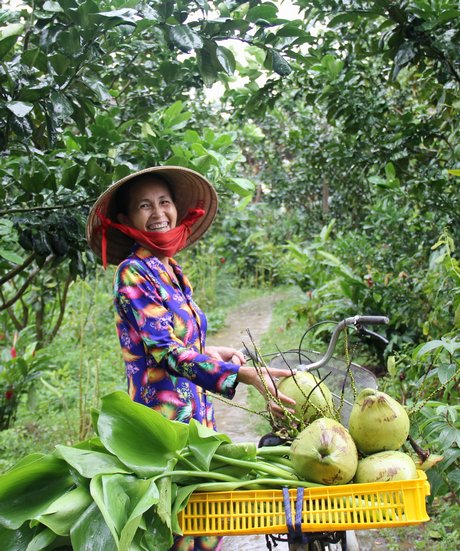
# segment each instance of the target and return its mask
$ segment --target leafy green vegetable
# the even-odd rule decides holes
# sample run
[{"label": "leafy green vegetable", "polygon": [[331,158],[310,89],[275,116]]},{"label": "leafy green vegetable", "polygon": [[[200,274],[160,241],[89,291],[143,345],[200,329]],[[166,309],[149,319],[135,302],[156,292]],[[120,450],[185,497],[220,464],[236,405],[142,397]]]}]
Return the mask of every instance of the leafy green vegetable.
[{"label": "leafy green vegetable", "polygon": [[298,480],[286,458],[286,446],[270,452],[257,449],[253,443],[234,444],[226,434],[217,433],[193,420],[188,425],[169,420],[149,408],[131,401],[126,393],[116,392],[104,396],[100,413],[92,417],[97,426],[99,437],[84,441],[72,447],[59,445],[51,455],[31,454],[0,478],[0,536],[4,551],[30,551],[51,549],[58,545],[69,546],[69,540],[75,551],[127,551],[150,549],[165,551],[171,547],[174,534],[181,534],[178,515],[194,491],[222,491],[249,488],[292,486],[317,486],[308,482]]},{"label": "leafy green vegetable", "polygon": [[125,392],[115,392],[102,398],[102,406],[97,425],[99,435],[102,442],[108,450],[119,458],[122,462],[133,470],[139,477],[150,477],[165,471],[171,458],[178,458],[177,451],[184,447],[188,439],[189,428],[186,424],[168,420],[159,413],[140,404],[134,403]]},{"label": "leafy green vegetable", "polygon": [[61,459],[51,456],[45,456],[37,457],[35,453],[32,461],[25,460],[17,467],[8,472],[0,478],[0,524],[11,529],[17,529],[27,520],[34,518],[41,513],[59,497],[65,493],[73,486],[74,482],[69,472],[68,465]]}]

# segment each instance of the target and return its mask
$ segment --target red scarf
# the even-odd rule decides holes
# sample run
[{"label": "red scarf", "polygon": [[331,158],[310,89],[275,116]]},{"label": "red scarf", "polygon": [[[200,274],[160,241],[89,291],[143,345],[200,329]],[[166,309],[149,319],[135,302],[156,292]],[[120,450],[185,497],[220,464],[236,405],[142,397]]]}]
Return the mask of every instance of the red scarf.
[{"label": "red scarf", "polygon": [[100,213],[97,213],[101,223],[97,230],[102,232],[101,255],[104,268],[107,266],[107,228],[113,228],[119,230],[135,241],[145,246],[155,254],[161,257],[172,257],[179,251],[185,247],[188,238],[191,232],[190,227],[200,218],[206,213],[203,209],[189,209],[188,213],[178,226],[166,232],[154,232],[139,230],[132,227],[114,222]]}]

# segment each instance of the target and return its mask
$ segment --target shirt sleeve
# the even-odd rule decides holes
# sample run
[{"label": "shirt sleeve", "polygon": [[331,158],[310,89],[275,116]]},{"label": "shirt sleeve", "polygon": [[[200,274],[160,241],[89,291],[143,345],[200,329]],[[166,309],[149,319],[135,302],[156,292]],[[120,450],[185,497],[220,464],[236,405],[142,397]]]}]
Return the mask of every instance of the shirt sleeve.
[{"label": "shirt sleeve", "polygon": [[[166,307],[162,295],[166,291],[159,285],[154,285],[149,277],[140,269],[132,264],[121,265],[117,273],[115,289],[115,303],[119,316],[125,320],[142,339],[146,353],[152,356],[158,366],[166,370],[172,375],[186,378],[202,388],[222,395],[230,399],[234,396],[239,365],[218,361],[200,352],[195,346],[186,344],[175,334],[173,313]],[[180,322],[194,324],[195,320],[188,320],[184,317]]]}]

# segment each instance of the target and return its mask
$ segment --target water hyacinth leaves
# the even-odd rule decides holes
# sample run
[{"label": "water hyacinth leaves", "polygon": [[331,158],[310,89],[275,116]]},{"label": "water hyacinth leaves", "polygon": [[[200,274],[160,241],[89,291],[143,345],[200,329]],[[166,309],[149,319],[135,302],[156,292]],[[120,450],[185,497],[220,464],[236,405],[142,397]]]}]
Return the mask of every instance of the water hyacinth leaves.
[{"label": "water hyacinth leaves", "polygon": [[92,502],[91,496],[87,489],[81,486],[79,486],[66,493],[55,501],[45,510],[43,514],[37,516],[36,519],[42,524],[46,526],[56,534],[62,536],[69,536],[72,527]]},{"label": "water hyacinth leaves", "polygon": [[262,484],[274,487],[290,484],[310,487],[311,483],[298,481],[290,468],[271,460],[269,464],[260,458],[254,443],[233,444],[227,435],[214,432],[192,420],[189,425],[166,419],[156,412],[134,402],[122,391],[103,396],[100,414],[93,416],[99,436],[82,442],[72,447],[59,445],[52,455],[32,454],[21,461],[10,471],[0,477],[0,533],[1,551],[33,551],[71,547],[76,551],[119,551],[150,550],[165,551],[171,548],[174,534],[181,534],[177,516],[194,490],[213,491],[230,490]]},{"label": "water hyacinth leaves", "polygon": [[103,453],[91,450],[80,449],[68,446],[56,445],[56,454],[66,461],[72,467],[79,472],[80,475],[86,478],[92,478],[99,474],[121,473],[126,474],[131,472],[114,456],[107,453]]},{"label": "water hyacinth leaves", "polygon": [[122,550],[128,549],[132,541],[142,519],[142,515],[154,505],[158,503],[160,494],[154,480],[140,479],[132,475],[115,474],[111,475],[98,475],[91,482],[91,493],[108,526],[117,545],[117,549]]},{"label": "water hyacinth leaves", "polygon": [[230,439],[227,435],[216,432],[192,419],[189,425],[189,434],[188,447],[195,459],[196,464],[200,466],[201,469],[209,470],[209,466],[212,458],[216,450],[224,442],[229,443]]},{"label": "water hyacinth leaves", "polygon": [[108,450],[115,455],[138,476],[148,478],[163,473],[167,468],[170,459],[178,460],[178,452],[185,447],[188,438],[189,428],[187,424],[168,420],[159,413],[144,406],[133,402],[126,393],[118,391],[110,394],[102,398],[102,405],[97,424],[98,433],[101,441]]},{"label": "water hyacinth leaves", "polygon": [[112,551],[116,549],[113,537],[97,505],[93,502],[86,510],[71,530],[71,542],[73,550],[84,551]]},{"label": "water hyacinth leaves", "polygon": [[12,530],[17,529],[26,521],[34,518],[44,512],[51,503],[64,494],[73,486],[74,482],[66,462],[59,458],[47,455],[34,454],[32,460],[27,458],[0,478],[0,524]]}]

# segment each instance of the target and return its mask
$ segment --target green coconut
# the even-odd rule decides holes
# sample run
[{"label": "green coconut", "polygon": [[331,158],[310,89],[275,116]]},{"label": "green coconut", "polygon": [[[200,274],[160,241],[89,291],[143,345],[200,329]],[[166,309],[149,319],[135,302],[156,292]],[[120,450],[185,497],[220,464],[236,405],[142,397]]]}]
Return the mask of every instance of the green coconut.
[{"label": "green coconut", "polygon": [[295,375],[284,378],[279,382],[278,387],[279,391],[295,400],[296,404],[293,408],[296,416],[303,424],[307,424],[313,420],[322,417],[328,417],[333,415],[333,402],[331,393],[325,384],[310,372],[298,371]]},{"label": "green coconut", "polygon": [[358,465],[358,454],[356,446],[347,429],[336,420],[329,418],[321,418],[314,421],[298,434],[291,445],[290,450],[290,458],[295,471],[300,478],[312,482],[329,485],[336,485],[345,484],[353,479]]},{"label": "green coconut", "polygon": [[387,450],[398,450],[405,442],[409,433],[410,424],[408,415],[404,407],[386,393],[373,389],[367,388],[360,392],[351,411],[349,421],[349,430],[358,448],[363,454],[367,455]]},{"label": "green coconut", "polygon": [[417,478],[415,461],[407,454],[399,451],[384,451],[370,455],[367,457],[359,460],[354,480],[357,483],[380,482],[384,482],[406,480],[412,480]]}]

